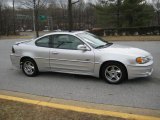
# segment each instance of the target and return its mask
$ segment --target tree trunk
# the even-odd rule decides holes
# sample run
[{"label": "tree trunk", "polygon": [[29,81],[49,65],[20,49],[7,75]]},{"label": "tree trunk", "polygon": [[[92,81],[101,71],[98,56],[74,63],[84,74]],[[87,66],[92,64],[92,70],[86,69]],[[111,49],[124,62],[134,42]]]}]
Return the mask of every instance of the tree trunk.
[{"label": "tree trunk", "polygon": [[0,35],[2,35],[2,14],[1,7],[1,3],[0,5]]},{"label": "tree trunk", "polygon": [[13,33],[15,36],[16,33],[16,31],[15,28],[16,30],[15,25],[15,9],[14,4],[15,6],[15,0],[13,0]]},{"label": "tree trunk", "polygon": [[36,34],[36,37],[39,37],[39,30],[38,17],[38,7],[37,9],[35,0],[33,0],[33,4],[34,8],[33,6],[34,17],[33,15],[34,19],[34,22]]},{"label": "tree trunk", "polygon": [[38,14],[38,10],[36,8],[35,13],[35,27],[36,33],[36,37],[39,37],[39,27]]},{"label": "tree trunk", "polygon": [[157,11],[157,14],[158,26],[160,26],[160,11]]},{"label": "tree trunk", "polygon": [[69,32],[71,32],[73,27],[72,14],[72,1],[70,0],[68,0],[68,18],[69,28]]}]

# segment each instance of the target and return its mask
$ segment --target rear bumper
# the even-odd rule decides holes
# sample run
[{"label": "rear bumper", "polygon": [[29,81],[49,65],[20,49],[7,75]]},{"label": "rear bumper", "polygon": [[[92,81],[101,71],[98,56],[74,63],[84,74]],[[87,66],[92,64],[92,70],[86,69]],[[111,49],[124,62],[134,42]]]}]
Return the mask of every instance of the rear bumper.
[{"label": "rear bumper", "polygon": [[128,79],[131,79],[139,77],[146,77],[151,76],[151,75],[153,72],[153,61],[151,64],[144,66],[129,66],[127,67],[128,73]]},{"label": "rear bumper", "polygon": [[10,57],[12,65],[17,68],[20,68],[20,59],[21,57],[17,55],[13,54],[11,54]]}]

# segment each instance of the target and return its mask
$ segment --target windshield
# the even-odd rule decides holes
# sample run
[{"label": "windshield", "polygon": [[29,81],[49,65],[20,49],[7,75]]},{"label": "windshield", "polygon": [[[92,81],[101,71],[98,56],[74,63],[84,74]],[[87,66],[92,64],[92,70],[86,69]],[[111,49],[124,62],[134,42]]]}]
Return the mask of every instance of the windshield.
[{"label": "windshield", "polygon": [[105,41],[101,38],[97,36],[87,32],[82,32],[84,33],[78,33],[77,36],[78,36],[84,40],[91,46],[94,48],[98,48],[100,46],[104,46],[109,43]]}]

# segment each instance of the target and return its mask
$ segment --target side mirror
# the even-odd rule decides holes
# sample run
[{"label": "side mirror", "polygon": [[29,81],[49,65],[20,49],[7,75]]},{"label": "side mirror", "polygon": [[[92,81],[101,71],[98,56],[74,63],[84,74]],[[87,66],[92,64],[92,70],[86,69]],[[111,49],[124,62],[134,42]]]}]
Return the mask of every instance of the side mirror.
[{"label": "side mirror", "polygon": [[85,45],[81,45],[83,44],[79,45],[78,44],[77,49],[80,50],[85,51],[89,51],[90,49]]}]

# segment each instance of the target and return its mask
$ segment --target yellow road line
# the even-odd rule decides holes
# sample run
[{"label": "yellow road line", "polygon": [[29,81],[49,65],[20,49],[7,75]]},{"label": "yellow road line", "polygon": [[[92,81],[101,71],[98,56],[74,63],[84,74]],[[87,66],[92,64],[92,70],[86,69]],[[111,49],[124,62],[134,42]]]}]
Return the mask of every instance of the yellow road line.
[{"label": "yellow road line", "polygon": [[10,96],[4,95],[0,95],[0,98],[3,99],[10,100],[18,102],[26,103],[31,104],[43,106],[54,108],[66,110],[69,110],[79,112],[94,114],[107,116],[118,117],[127,119],[142,120],[160,120],[160,118],[151,116],[147,116],[141,115],[132,114],[117,112],[102,110],[92,109],[81,107],[74,106],[68,105],[59,104],[48,102],[46,102],[35,100],[26,99],[17,97]]}]

